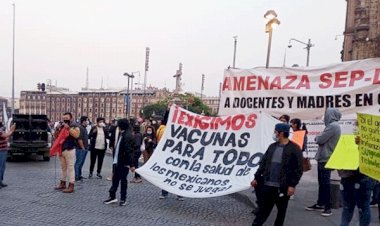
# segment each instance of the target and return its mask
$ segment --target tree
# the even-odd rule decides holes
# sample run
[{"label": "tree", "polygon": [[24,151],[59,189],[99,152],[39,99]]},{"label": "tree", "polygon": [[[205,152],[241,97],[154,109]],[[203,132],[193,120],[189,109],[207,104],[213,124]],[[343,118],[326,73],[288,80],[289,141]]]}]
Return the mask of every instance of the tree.
[{"label": "tree", "polygon": [[143,109],[143,114],[144,118],[148,118],[149,119],[153,114],[153,113],[157,116],[164,117],[168,105],[168,101],[164,100],[153,104],[145,106]]},{"label": "tree", "polygon": [[[179,105],[184,108],[190,111],[198,114],[202,114],[211,116],[211,110],[208,106],[203,103],[199,97],[193,96],[195,95],[188,93],[184,93],[186,94],[180,94],[179,97],[180,101]],[[163,117],[165,114],[166,108],[167,110],[168,103],[172,101],[173,97],[170,97],[166,99],[158,102],[154,104],[148,105],[143,108],[143,112],[144,118],[150,118],[154,112],[155,115]]]}]

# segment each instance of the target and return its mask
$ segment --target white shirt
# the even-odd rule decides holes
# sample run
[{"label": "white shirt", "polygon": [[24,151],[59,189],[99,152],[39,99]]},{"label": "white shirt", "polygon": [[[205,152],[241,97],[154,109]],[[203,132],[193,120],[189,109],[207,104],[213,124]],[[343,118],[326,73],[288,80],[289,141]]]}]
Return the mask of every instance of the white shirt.
[{"label": "white shirt", "polygon": [[104,150],[106,148],[105,145],[105,136],[104,131],[102,127],[97,127],[97,134],[95,146],[95,149],[102,150]]}]

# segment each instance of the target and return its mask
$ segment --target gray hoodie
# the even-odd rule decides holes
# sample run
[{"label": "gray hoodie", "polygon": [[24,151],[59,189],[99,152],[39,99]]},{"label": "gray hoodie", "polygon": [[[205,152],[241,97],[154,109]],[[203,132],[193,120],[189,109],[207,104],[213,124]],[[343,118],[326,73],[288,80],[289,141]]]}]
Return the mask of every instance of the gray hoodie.
[{"label": "gray hoodie", "polygon": [[324,118],[324,122],[326,126],[323,132],[316,137],[315,140],[318,145],[318,150],[315,156],[316,161],[319,162],[327,162],[329,159],[337,144],[341,134],[341,129],[338,123],[342,116],[339,110],[335,108],[327,108],[325,112]]}]

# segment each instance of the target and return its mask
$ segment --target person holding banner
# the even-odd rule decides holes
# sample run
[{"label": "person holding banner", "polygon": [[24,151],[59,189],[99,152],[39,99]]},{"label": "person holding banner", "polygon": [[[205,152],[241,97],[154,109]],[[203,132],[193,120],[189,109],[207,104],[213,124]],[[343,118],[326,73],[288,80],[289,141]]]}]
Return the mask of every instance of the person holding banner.
[{"label": "person holding banner", "polygon": [[[348,226],[352,219],[355,207],[357,206],[359,210],[359,222],[360,226],[366,226],[370,225],[371,220],[370,199],[374,184],[374,180],[363,174],[358,170],[338,170],[338,173],[341,178],[341,192],[343,203],[343,209],[341,217],[341,226]],[[355,144],[360,144],[360,138],[358,135],[355,139]]]},{"label": "person holding banner", "polygon": [[127,188],[128,184],[127,177],[130,169],[133,173],[135,169],[134,164],[134,153],[135,141],[133,136],[130,130],[130,125],[128,119],[122,119],[118,121],[118,126],[120,130],[119,140],[116,143],[115,153],[113,159],[113,170],[112,185],[109,191],[109,198],[103,202],[107,205],[110,204],[115,203],[119,200],[116,199],[116,192],[120,182],[120,206],[125,206],[126,204]]},{"label": "person holding banner", "polygon": [[[156,138],[157,136],[157,144],[161,139],[166,129],[166,126],[169,116],[171,103],[168,107],[169,109],[167,110],[166,110],[165,114],[160,126],[157,131]],[[161,190],[161,196],[160,194],[159,199],[164,199],[168,197],[169,193],[169,192],[165,190]],[[177,196],[177,200],[182,201],[184,201],[184,198],[181,196]]]},{"label": "person holding banner", "polygon": [[330,182],[331,174],[331,169],[324,168],[334,150],[339,140],[341,133],[341,129],[339,123],[338,123],[341,118],[342,114],[338,109],[334,108],[327,108],[324,115],[324,122],[326,127],[323,132],[316,136],[315,140],[318,145],[318,149],[314,159],[317,161],[318,167],[318,182],[319,186],[317,203],[311,206],[305,207],[306,210],[311,211],[322,211],[321,215],[327,217],[332,215],[331,206]]},{"label": "person holding banner", "polygon": [[277,215],[274,226],[283,226],[289,199],[295,192],[295,188],[299,182],[303,174],[302,163],[302,153],[298,145],[289,140],[289,136],[290,124],[280,123],[275,125],[275,130],[273,136],[275,142],[270,145],[259,163],[259,167],[255,174],[255,178],[251,183],[252,187],[262,186],[260,190],[260,199],[259,208],[255,218],[251,226],[262,226],[270,215],[274,205],[278,208]]}]

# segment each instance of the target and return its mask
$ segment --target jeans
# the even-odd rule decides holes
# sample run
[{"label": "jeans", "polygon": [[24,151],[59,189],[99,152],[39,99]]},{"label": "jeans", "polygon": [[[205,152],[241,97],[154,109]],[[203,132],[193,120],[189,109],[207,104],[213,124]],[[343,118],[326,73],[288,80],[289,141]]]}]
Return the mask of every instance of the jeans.
[{"label": "jeans", "polygon": [[281,194],[279,190],[279,188],[263,185],[260,192],[260,201],[258,213],[257,212],[256,217],[254,220],[252,224],[252,226],[262,226],[265,222],[269,216],[275,204],[277,208],[277,214],[276,219],[274,225],[276,226],[280,226],[284,225],[284,222],[289,199],[289,195],[288,197],[287,194]]},{"label": "jeans", "polygon": [[124,201],[126,200],[128,183],[127,180],[128,173],[129,171],[129,167],[122,165],[113,164],[113,171],[114,173],[112,179],[112,185],[109,191],[110,197],[112,198],[116,198],[116,192],[120,183],[121,188],[120,191],[120,195],[121,195],[120,199]]},{"label": "jeans", "polygon": [[380,183],[379,181],[375,181],[375,184],[373,189],[372,198],[372,202],[377,203],[375,204],[380,204],[379,199],[380,201]]},{"label": "jeans", "polygon": [[322,206],[324,206],[325,210],[330,209],[331,209],[331,203],[330,184],[331,174],[331,170],[325,168],[325,166],[326,162],[318,162],[318,185],[319,183],[318,198],[317,205]]},{"label": "jeans", "polygon": [[75,171],[75,177],[76,179],[80,179],[82,176],[82,168],[84,164],[87,154],[88,151],[84,149],[76,149],[76,154]]},{"label": "jeans", "polygon": [[348,226],[353,216],[355,206],[357,206],[359,210],[359,226],[369,226],[371,219],[370,200],[371,194],[373,187],[373,180],[363,175],[360,177],[354,177],[342,178],[341,183],[341,191],[343,202],[343,210],[341,218],[341,226]]},{"label": "jeans", "polygon": [[92,174],[93,172],[96,160],[97,158],[98,160],[97,169],[97,173],[100,174],[101,172],[102,167],[105,154],[106,150],[92,149],[90,155],[90,173]]},{"label": "jeans", "polygon": [[75,172],[74,167],[76,155],[75,154],[75,149],[70,149],[72,150],[66,150],[62,151],[62,156],[60,156],[61,174],[61,181],[66,181],[68,178],[69,183],[74,183],[75,181]]},{"label": "jeans", "polygon": [[6,161],[8,152],[7,150],[0,150],[0,183],[2,183],[4,178],[4,174],[6,165]]}]

